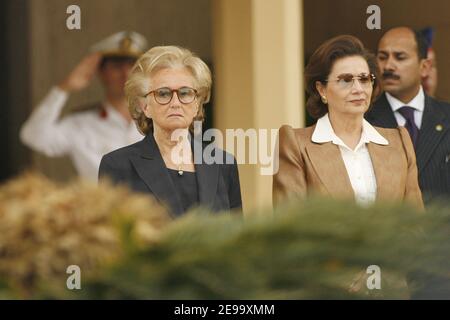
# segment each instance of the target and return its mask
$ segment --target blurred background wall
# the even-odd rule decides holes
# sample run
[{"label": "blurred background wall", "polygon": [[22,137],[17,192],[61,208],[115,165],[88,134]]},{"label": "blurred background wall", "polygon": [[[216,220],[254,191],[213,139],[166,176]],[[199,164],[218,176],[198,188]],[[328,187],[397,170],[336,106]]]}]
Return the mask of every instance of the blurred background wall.
[{"label": "blurred background wall", "polygon": [[[393,27],[400,26],[407,26],[417,29],[422,29],[428,26],[434,28],[435,32],[433,43],[433,47],[435,51],[439,70],[439,81],[436,96],[446,101],[450,101],[450,62],[447,58],[450,54],[450,1],[442,0],[354,0],[304,0],[304,38],[305,58],[309,57],[313,52],[324,40],[340,34],[352,34],[361,39],[370,50],[376,51],[378,41],[384,32]],[[370,30],[366,28],[366,20],[369,15],[365,11],[369,5],[378,5],[381,10],[381,30]]]},{"label": "blurred background wall", "polygon": [[26,119],[31,108],[31,91],[30,84],[31,78],[29,53],[31,49],[29,28],[28,1],[24,0],[10,1],[0,1],[0,41],[1,45],[0,56],[0,95],[1,99],[0,110],[0,182],[15,175],[28,166],[31,162],[31,151],[21,144],[18,134],[20,126]]},{"label": "blurred background wall", "polygon": [[[214,97],[213,114],[209,109],[209,116],[216,128],[271,129],[286,124],[303,127],[305,123],[303,78],[303,68],[308,58],[321,42],[338,34],[352,34],[360,38],[370,49],[375,50],[379,37],[390,27],[404,25],[419,28],[430,26],[435,29],[434,48],[437,56],[439,73],[438,98],[450,101],[450,63],[446,58],[450,53],[450,0],[338,0],[102,0],[5,0],[0,2],[0,40],[4,49],[0,53],[1,106],[0,125],[2,156],[0,160],[0,179],[3,181],[32,166],[55,180],[67,180],[75,175],[69,159],[50,159],[30,151],[19,142],[18,135],[20,126],[32,110],[54,84],[60,82],[86,53],[91,45],[109,35],[122,30],[134,30],[143,34],[148,38],[150,46],[174,44],[188,47],[209,63],[214,71],[213,80]],[[245,208],[265,207],[271,204],[271,177],[259,175],[259,167],[252,165],[240,165],[241,183]],[[67,108],[88,104],[102,99],[102,89],[97,80],[91,87],[70,97]],[[66,25],[66,7],[76,3],[81,9],[81,30],[67,30]],[[381,30],[366,29],[367,7],[374,4],[381,7]]]}]

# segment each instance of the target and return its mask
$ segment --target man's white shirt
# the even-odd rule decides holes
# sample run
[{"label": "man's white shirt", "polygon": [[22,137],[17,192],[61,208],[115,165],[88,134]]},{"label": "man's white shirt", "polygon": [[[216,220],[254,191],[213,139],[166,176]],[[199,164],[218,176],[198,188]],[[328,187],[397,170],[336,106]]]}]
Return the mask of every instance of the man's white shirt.
[{"label": "man's white shirt", "polygon": [[97,180],[100,162],[103,155],[121,147],[137,142],[143,138],[133,121],[129,123],[122,115],[106,102],[103,103],[104,111],[100,113],[98,109],[78,112],[60,119],[61,112],[68,98],[68,94],[55,86],[42,101],[21,128],[20,135],[22,142],[34,150],[51,157],[68,155],[70,156],[79,175],[90,180]]},{"label": "man's white shirt", "polygon": [[422,128],[421,127],[422,120],[425,104],[425,97],[424,92],[422,86],[420,86],[419,92],[412,100],[405,104],[388,93],[386,91],[386,97],[392,109],[398,125],[401,126],[405,126],[406,120],[400,113],[398,110],[404,106],[408,106],[414,108],[414,121],[418,129]]}]

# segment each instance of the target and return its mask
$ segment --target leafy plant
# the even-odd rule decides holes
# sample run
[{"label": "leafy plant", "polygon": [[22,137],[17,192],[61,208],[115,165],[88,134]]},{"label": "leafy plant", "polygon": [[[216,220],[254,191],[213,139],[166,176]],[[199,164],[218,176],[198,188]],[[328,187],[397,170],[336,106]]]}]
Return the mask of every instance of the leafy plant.
[{"label": "leafy plant", "polygon": [[[165,211],[148,196],[135,195],[124,189],[105,184],[98,186],[78,181],[66,186],[53,184],[41,176],[28,174],[0,187],[0,297],[71,299],[356,299],[366,298],[404,299],[420,287],[420,275],[435,275],[450,282],[450,209],[443,205],[431,207],[424,213],[400,204],[378,204],[368,207],[361,207],[353,203],[318,198],[305,201],[292,201],[260,215],[248,212],[245,217],[232,213],[211,214],[207,209],[197,208],[177,220],[171,220]],[[66,267],[72,264],[79,265],[82,271],[82,289],[71,291],[66,288]],[[366,271],[373,264],[381,269],[381,289],[370,290],[366,285],[372,275]]]}]

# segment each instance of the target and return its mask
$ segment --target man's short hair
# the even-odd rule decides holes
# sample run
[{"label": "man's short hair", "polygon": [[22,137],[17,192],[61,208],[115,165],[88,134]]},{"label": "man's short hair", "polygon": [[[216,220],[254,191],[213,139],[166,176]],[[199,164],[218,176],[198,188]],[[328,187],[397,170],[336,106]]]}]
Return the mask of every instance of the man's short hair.
[{"label": "man's short hair", "polygon": [[428,50],[428,42],[422,32],[418,31],[414,31],[415,38],[417,46],[418,54],[418,56],[420,60],[425,59],[427,58]]}]

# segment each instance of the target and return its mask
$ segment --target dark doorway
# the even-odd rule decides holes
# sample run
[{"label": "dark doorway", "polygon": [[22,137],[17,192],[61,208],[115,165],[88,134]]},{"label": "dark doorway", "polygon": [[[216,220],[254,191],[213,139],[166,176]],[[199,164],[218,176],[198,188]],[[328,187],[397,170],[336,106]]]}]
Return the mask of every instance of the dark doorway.
[{"label": "dark doorway", "polygon": [[30,163],[30,152],[20,143],[19,136],[19,132],[20,126],[25,120],[30,108],[29,59],[29,45],[28,21],[27,17],[28,11],[28,0],[7,0],[0,2],[0,42],[2,45],[2,50],[0,50],[0,88],[1,106],[0,119],[0,148],[1,152],[0,161],[0,182],[5,180],[19,173],[26,165]]}]

